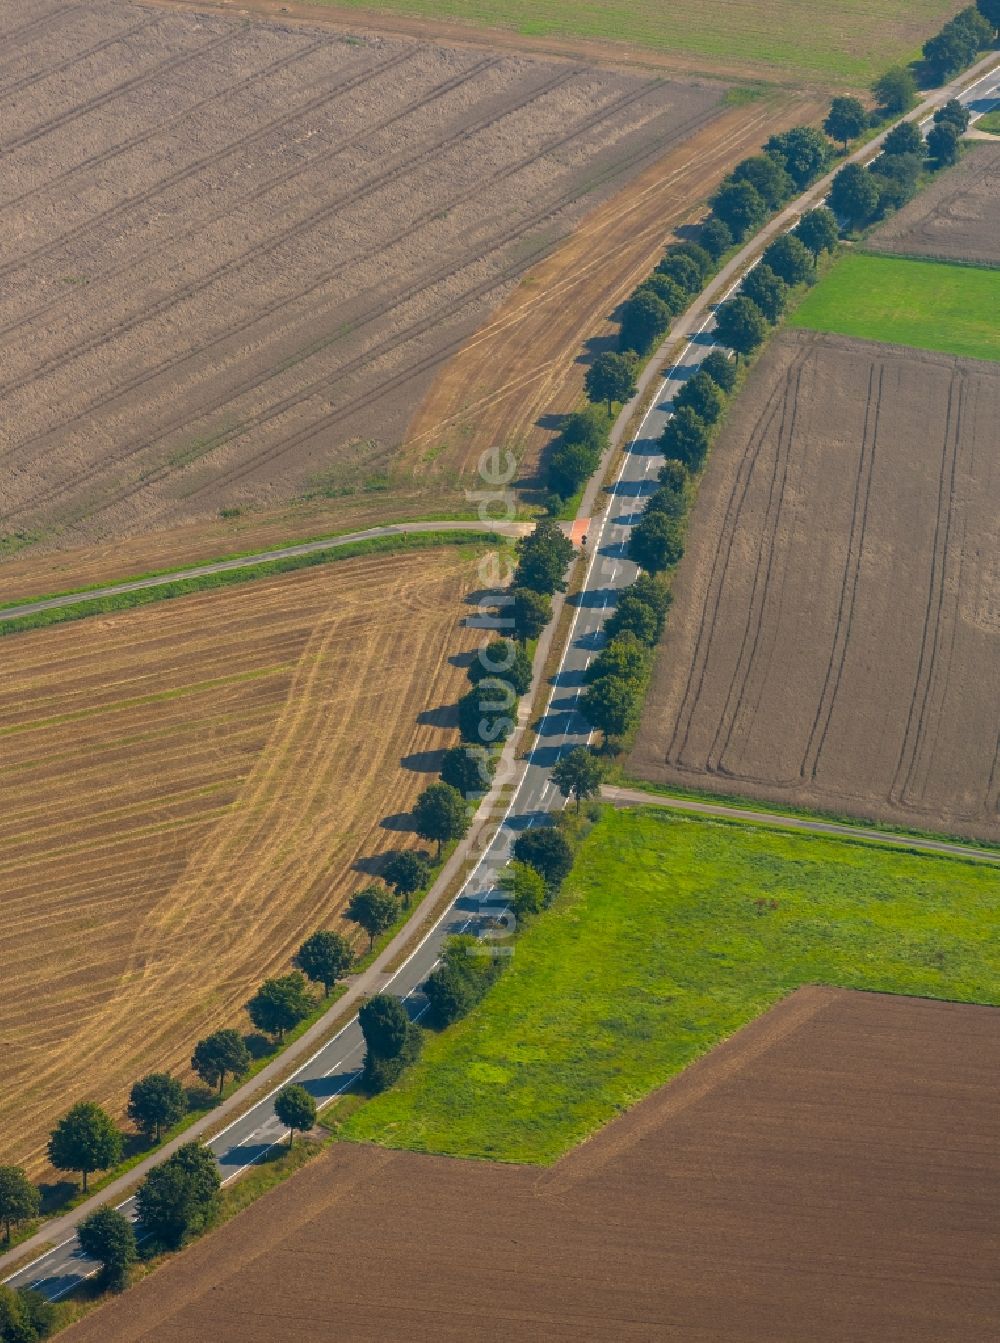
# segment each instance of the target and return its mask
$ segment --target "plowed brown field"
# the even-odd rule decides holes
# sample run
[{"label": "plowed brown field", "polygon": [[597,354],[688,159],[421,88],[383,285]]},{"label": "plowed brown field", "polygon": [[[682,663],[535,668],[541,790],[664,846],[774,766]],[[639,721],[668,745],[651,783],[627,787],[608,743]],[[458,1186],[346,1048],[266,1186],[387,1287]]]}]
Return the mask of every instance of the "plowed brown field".
[{"label": "plowed brown field", "polygon": [[197,1038],[223,1024],[247,1025],[240,1010],[255,982],[284,966],[303,935],[334,920],[349,894],[368,879],[352,865],[383,850],[415,842],[413,835],[379,827],[384,818],[407,811],[429,777],[426,753],[450,744],[455,733],[429,712],[454,703],[464,675],[448,658],[479,641],[461,624],[463,598],[476,576],[466,552],[445,551],[357,559],[5,641],[0,706],[0,901],[4,914],[4,972],[0,985],[0,1159],[38,1163],[46,1128],[69,1103],[87,1096],[120,1108],[130,1081],[153,1067],[183,1067]]},{"label": "plowed brown field", "polygon": [[[327,28],[268,24],[93,0],[77,5],[42,3],[29,23],[18,5],[0,6],[0,73],[3,77],[5,196],[0,205],[0,357],[8,445],[0,471],[0,535],[23,540],[110,536],[211,515],[222,505],[284,499],[311,483],[338,490],[390,470],[408,418],[436,371],[537,259],[572,228],[588,207],[716,116],[723,88],[478,49],[446,49],[414,41],[345,37]],[[454,487],[453,463],[435,465],[445,487]]]},{"label": "plowed brown field", "polygon": [[958,166],[940,174],[933,183],[878,228],[869,238],[870,246],[876,250],[908,255],[1000,265],[1000,228],[996,222],[1000,205],[1000,144],[978,143],[971,145]]},{"label": "plowed brown field", "polygon": [[302,1343],[425,1343],[535,1343],[539,1340],[640,1343],[994,1343],[1000,1302],[994,1252],[1000,1161],[996,1114],[1000,1042],[997,1009],[807,987],[800,990],[547,1171],[342,1145],[66,1334],[67,1343],[264,1343],[293,1336]]},{"label": "plowed brown field", "polygon": [[790,330],[777,337],[747,384],[710,459],[690,529],[689,547],[678,573],[675,601],[629,768],[646,779],[811,806],[992,840],[1000,839],[1000,469],[995,430],[1000,420],[1000,365]]}]

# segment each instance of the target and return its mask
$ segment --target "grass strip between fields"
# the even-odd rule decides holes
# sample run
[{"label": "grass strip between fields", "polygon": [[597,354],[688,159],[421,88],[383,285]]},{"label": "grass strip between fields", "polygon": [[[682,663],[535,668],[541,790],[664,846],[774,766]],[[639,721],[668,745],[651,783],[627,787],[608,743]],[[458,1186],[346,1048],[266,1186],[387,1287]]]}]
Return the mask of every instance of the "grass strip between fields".
[{"label": "grass strip between fields", "polygon": [[554,906],[523,933],[508,971],[466,1020],[428,1042],[421,1062],[394,1090],[358,1110],[342,1127],[346,1138],[459,1156],[542,1163],[552,1161],[799,986],[810,983],[967,1002],[1000,1004],[1000,889],[993,869],[967,860],[890,851],[856,842],[660,812],[607,810],[581,847],[573,873]]},{"label": "grass strip between fields", "polygon": [[[376,554],[425,549],[443,546],[496,546],[504,541],[494,533],[456,530],[443,532],[407,533],[359,540],[304,554],[228,569],[109,596],[89,598],[82,594],[79,602],[0,621],[0,637],[97,615],[128,610],[160,601],[239,583],[243,583],[344,560]],[[26,598],[24,605],[46,598]]]},{"label": "grass strip between fields", "polygon": [[857,252],[844,254],[790,316],[790,326],[985,360],[1000,360],[1000,270]]}]

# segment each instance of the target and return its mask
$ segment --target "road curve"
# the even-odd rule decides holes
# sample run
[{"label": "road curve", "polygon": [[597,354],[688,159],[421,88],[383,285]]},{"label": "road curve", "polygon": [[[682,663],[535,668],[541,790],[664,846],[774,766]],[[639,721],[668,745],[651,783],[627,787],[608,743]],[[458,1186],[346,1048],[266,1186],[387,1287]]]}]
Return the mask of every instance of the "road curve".
[{"label": "road curve", "polygon": [[[496,788],[478,812],[476,837],[487,836],[479,861],[452,900],[400,965],[389,947],[363,979],[401,997],[415,1020],[426,1010],[421,987],[438,958],[444,939],[458,932],[473,929],[486,911],[506,908],[495,882],[518,832],[542,821],[563,802],[550,779],[551,767],[565,752],[590,739],[590,728],[577,709],[586,667],[603,643],[602,625],[621,591],[633,581],[637,571],[626,555],[627,536],[641,512],[643,498],[656,489],[656,470],[662,462],[658,441],[672,412],[672,395],[696,370],[712,345],[713,305],[729,294],[766,244],[826,194],[830,178],[817,183],[758,234],[716,278],[672,331],[646,367],[635,397],[616,422],[610,447],[583,498],[577,521],[586,520],[640,400],[656,384],[656,395],[626,448],[603,513],[591,522],[582,590],[571,602],[574,617],[533,747],[516,766],[507,806]],[[227,1113],[247,1101],[247,1108],[208,1143],[227,1182],[261,1159],[287,1132],[274,1115],[273,1098],[278,1086],[294,1080],[309,1089],[321,1108],[347,1089],[359,1074],[365,1046],[355,1016],[328,1041],[321,1044],[263,1098],[248,1100],[262,1086],[263,1075],[227,1102]],[[6,1257],[9,1264],[57,1238],[61,1242],[5,1279],[13,1286],[35,1288],[52,1300],[64,1295],[98,1270],[81,1252],[71,1228],[86,1214],[138,1179],[146,1166],[163,1161],[169,1146],[63,1218],[46,1224],[37,1235]],[[983,73],[997,62],[996,52],[952,84],[938,91],[911,115],[920,120],[948,97],[960,95],[979,112],[1000,99],[1000,72]],[[344,1000],[273,1064],[275,1075],[322,1035],[346,1009]],[[426,923],[456,870],[454,858],[413,918],[419,927]],[[535,660],[536,685],[553,633],[555,618],[547,630]],[[664,377],[661,366],[684,337],[688,343]],[[859,161],[877,153],[880,141],[875,139],[851,157]],[[509,742],[503,759],[510,764],[521,734]],[[402,525],[354,535],[393,534]],[[202,1132],[221,1117],[217,1110],[201,1124]],[[260,563],[265,555],[219,564]],[[414,934],[412,920],[396,943]],[[455,523],[409,525],[450,529]],[[118,1205],[134,1217],[132,1199]],[[321,550],[331,541],[307,543]],[[193,1127],[177,1143],[196,1135]],[[470,842],[456,857],[472,851]],[[496,811],[504,810],[494,829]]]},{"label": "road curve", "polygon": [[850,839],[913,851],[917,850],[953,857],[1000,865],[1000,849],[982,849],[956,842],[881,830],[851,823],[821,820],[700,799],[675,797],[624,787],[605,785],[601,791],[602,798],[617,807],[655,807],[702,816],[714,817],[807,833]]}]

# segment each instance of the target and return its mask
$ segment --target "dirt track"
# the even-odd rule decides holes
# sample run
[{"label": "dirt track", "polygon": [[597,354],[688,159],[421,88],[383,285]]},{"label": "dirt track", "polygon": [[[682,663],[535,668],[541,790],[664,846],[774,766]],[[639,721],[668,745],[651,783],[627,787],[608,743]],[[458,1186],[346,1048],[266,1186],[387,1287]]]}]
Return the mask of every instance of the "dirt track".
[{"label": "dirt track", "polygon": [[47,1127],[71,1101],[88,1097],[121,1106],[131,1081],[154,1066],[184,1067],[196,1039],[219,1024],[247,1025],[240,1009],[256,982],[286,966],[303,935],[335,917],[348,895],[368,879],[353,864],[416,839],[385,818],[405,811],[436,770],[437,752],[456,736],[441,710],[456,700],[465,673],[448,659],[482,638],[460,625],[463,594],[475,580],[474,567],[450,550],[347,560],[325,567],[8,640],[0,702],[0,898],[4,911],[5,972],[0,988],[0,1159],[37,1162]]},{"label": "dirt track", "polygon": [[958,166],[940,174],[937,180],[872,234],[869,241],[874,249],[902,254],[1000,265],[1000,230],[997,219],[1000,208],[1000,144],[980,143],[969,151]]},{"label": "dirt track", "polygon": [[747,384],[713,453],[690,526],[688,551],[678,573],[675,599],[629,770],[651,780],[776,800],[992,840],[1000,839],[1000,570],[1000,476],[994,448],[1000,413],[1000,366],[810,333],[779,334]]},{"label": "dirt track", "polygon": [[800,990],[548,1171],[341,1146],[66,1335],[68,1343],[262,1343],[293,1335],[303,1343],[467,1340],[699,1340],[703,1343],[953,1343],[987,1343],[995,1338],[1000,1299],[994,1266],[995,1211],[1000,1190],[997,1094],[1000,1042],[997,1010],[807,987]]},{"label": "dirt track", "polygon": [[[714,116],[721,90],[482,50],[455,50],[376,37],[346,39],[328,29],[270,25],[97,0],[72,8],[49,3],[28,26],[13,6],[0,15],[4,28],[6,198],[0,244],[2,383],[10,446],[0,476],[0,533],[56,538],[116,535],[213,514],[221,505],[285,498],[310,482],[335,490],[388,470],[413,406],[436,369],[537,260],[601,197]],[[448,461],[435,464],[446,487],[454,484]]]}]

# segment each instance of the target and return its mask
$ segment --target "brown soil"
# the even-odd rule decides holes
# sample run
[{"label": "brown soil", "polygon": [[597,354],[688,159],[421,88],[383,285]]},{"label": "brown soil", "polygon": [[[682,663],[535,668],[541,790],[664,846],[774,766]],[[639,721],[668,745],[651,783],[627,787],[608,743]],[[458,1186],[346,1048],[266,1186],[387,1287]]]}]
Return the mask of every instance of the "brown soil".
[{"label": "brown soil", "polygon": [[868,240],[875,250],[902,254],[1000,265],[1000,228],[996,225],[1000,206],[1000,144],[981,143],[966,153],[958,166],[940,174],[934,183],[900,211],[889,218]]},{"label": "brown soil", "polygon": [[553,433],[547,417],[573,410],[583,393],[585,343],[593,350],[605,349],[618,333],[611,316],[630,291],[650,272],[676,228],[703,213],[703,202],[726,172],[779,130],[816,119],[822,105],[806,96],[775,95],[727,113],[699,131],[590,216],[558,250],[530,273],[499,310],[443,368],[408,429],[405,448],[417,471],[427,454],[433,462],[441,452],[469,472],[484,450],[507,443],[519,454],[528,476]]},{"label": "brown soil", "polygon": [[[339,35],[328,28],[268,24],[96,0],[77,6],[50,5],[29,25],[7,21],[6,48],[15,80],[6,88],[4,225],[0,233],[2,390],[10,436],[0,478],[0,534],[47,540],[109,537],[211,516],[221,506],[261,504],[316,486],[332,491],[389,471],[409,417],[440,363],[462,344],[529,267],[571,229],[588,207],[716,116],[721,86],[676,83],[568,62],[545,63],[498,51]],[[442,457],[433,472],[447,490],[455,487],[454,464]]]},{"label": "brown soil", "polygon": [[747,384],[710,459],[689,532],[689,548],[678,571],[675,600],[629,769],[642,778],[820,808],[993,840],[1000,839],[1000,733],[995,712],[1000,693],[1000,473],[993,448],[1000,415],[1000,365],[809,333],[785,332],[776,338]]},{"label": "brown soil", "polygon": [[69,1343],[268,1343],[292,1335],[303,1343],[445,1340],[682,1340],[686,1343],[844,1343],[983,1343],[995,1339],[1000,1297],[995,1270],[995,1211],[1000,1193],[1000,1131],[997,1124],[998,1013],[990,1009],[807,987],[793,995],[547,1172],[342,1145],[65,1335]]},{"label": "brown soil", "polygon": [[362,558],[6,640],[0,703],[0,901],[4,910],[4,973],[0,987],[0,1160],[38,1163],[47,1126],[72,1101],[89,1097],[121,1109],[128,1085],[146,1070],[184,1067],[196,1040],[219,1025],[248,1025],[240,1007],[260,979],[286,968],[304,935],[334,920],[349,894],[370,879],[354,864],[415,840],[402,816],[436,771],[439,750],[455,739],[449,713],[465,674],[451,659],[480,640],[461,624],[463,595],[475,584],[475,565],[457,551]]}]

